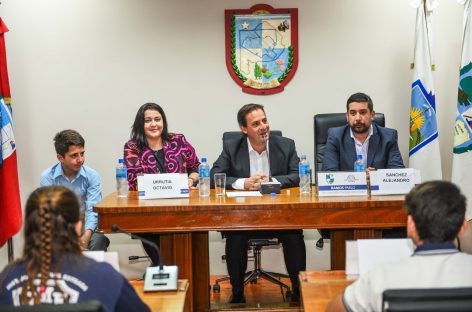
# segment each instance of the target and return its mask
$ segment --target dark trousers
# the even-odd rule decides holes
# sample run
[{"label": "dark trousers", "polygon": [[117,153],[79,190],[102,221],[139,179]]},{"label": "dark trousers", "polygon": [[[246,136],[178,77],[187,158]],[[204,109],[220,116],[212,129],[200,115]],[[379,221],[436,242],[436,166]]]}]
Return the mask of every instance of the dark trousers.
[{"label": "dark trousers", "polygon": [[253,238],[277,238],[282,245],[285,263],[292,285],[293,290],[297,295],[299,292],[299,284],[298,275],[300,271],[306,271],[306,250],[302,230],[282,230],[280,231],[248,231],[224,232],[222,236],[226,236],[226,244],[225,248],[227,268],[231,284],[233,288],[233,292],[243,292],[244,284],[244,277],[247,267],[247,259],[248,239]]},{"label": "dark trousers", "polygon": [[92,235],[88,245],[88,249],[91,251],[107,251],[107,247],[109,246],[110,242],[108,238],[103,234],[94,232]]},{"label": "dark trousers", "polygon": [[[149,257],[152,263],[151,265],[156,267],[159,263],[159,256],[157,252],[154,247],[150,246],[146,243],[142,242],[143,247],[146,253]],[[134,233],[140,237],[147,239],[156,244],[159,249],[160,247],[160,235],[155,233]]]}]

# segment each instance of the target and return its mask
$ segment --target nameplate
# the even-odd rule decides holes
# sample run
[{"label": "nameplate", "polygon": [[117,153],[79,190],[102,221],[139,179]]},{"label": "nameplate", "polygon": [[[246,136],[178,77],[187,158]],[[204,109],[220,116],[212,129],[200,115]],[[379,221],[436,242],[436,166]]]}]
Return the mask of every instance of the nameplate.
[{"label": "nameplate", "polygon": [[367,196],[366,172],[318,172],[318,196]]},{"label": "nameplate", "polygon": [[147,174],[137,177],[138,185],[138,195],[139,199],[147,199],[170,198],[174,198],[189,197],[188,176],[187,174],[172,173],[170,174]]},{"label": "nameplate", "polygon": [[374,171],[370,171],[371,195],[379,195],[402,194],[406,194],[414,187],[416,178],[415,177],[415,170],[412,168],[406,168],[402,169],[381,169]]}]

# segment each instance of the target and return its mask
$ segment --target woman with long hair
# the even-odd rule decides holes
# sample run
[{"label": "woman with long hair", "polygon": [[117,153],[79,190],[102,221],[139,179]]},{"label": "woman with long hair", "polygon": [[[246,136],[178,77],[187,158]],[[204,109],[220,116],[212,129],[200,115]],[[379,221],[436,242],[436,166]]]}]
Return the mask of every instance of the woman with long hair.
[{"label": "woman with long hair", "polygon": [[143,303],[127,280],[107,263],[99,263],[82,255],[79,242],[82,225],[80,218],[80,208],[78,200],[74,193],[64,186],[49,186],[36,189],[29,197],[26,204],[24,230],[24,249],[22,257],[6,267],[0,275],[0,305],[34,305],[44,303],[52,304],[75,303],[83,301],[97,300],[101,302],[105,311],[149,311],[148,307]]},{"label": "woman with long hair", "polygon": [[[200,163],[193,147],[182,134],[169,133],[166,116],[161,106],[154,103],[146,103],[139,108],[134,121],[131,132],[131,139],[124,145],[124,161],[127,168],[127,173],[129,190],[137,190],[137,174],[188,173],[188,187],[195,189],[198,181],[198,167]],[[153,265],[158,265],[158,256],[155,250],[147,245],[143,244],[144,249],[151,259]],[[147,233],[141,235],[151,240],[159,246],[159,234]]]},{"label": "woman with long hair", "polygon": [[195,187],[198,180],[198,167],[200,163],[193,147],[182,134],[169,133],[166,116],[161,106],[154,103],[146,103],[140,107],[137,113],[132,127],[131,138],[125,145],[124,150],[124,160],[127,167],[129,187],[130,190],[137,190],[137,175],[141,173],[147,174],[166,173],[188,173],[189,188]]}]

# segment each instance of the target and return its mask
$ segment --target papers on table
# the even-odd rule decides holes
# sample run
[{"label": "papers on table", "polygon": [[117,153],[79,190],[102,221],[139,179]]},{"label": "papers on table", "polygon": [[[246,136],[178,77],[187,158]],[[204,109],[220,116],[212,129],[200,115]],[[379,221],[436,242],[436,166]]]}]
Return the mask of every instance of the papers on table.
[{"label": "papers on table", "polygon": [[378,265],[397,262],[402,259],[410,257],[413,254],[414,248],[413,242],[409,239],[363,239],[355,241],[346,241],[346,275],[361,275],[366,273]]},{"label": "papers on table", "polygon": [[258,191],[234,191],[232,192],[226,192],[226,196],[231,198],[232,197],[259,197],[263,195]]},{"label": "papers on table", "polygon": [[105,262],[111,265],[115,270],[119,272],[120,270],[119,268],[118,253],[116,252],[92,251],[82,251],[83,255],[92,259],[98,262]]}]

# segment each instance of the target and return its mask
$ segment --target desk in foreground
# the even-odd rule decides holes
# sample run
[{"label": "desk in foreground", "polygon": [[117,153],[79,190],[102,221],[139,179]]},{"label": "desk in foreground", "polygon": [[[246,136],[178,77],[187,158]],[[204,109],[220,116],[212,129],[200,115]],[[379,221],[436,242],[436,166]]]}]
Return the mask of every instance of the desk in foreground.
[{"label": "desk in foreground", "polygon": [[178,280],[178,290],[171,292],[147,292],[145,293],[143,289],[144,285],[144,281],[130,281],[131,284],[140,298],[147,304],[152,311],[167,311],[171,312],[184,311],[185,300],[186,298],[188,286],[188,280]]},{"label": "desk in foreground", "polygon": [[301,283],[301,291],[303,307],[305,312],[316,311],[325,311],[329,302],[340,294],[343,293],[345,288],[351,284],[354,280],[348,279],[345,274],[345,271],[321,271],[317,272],[300,272],[299,276]]},{"label": "desk in foreground", "polygon": [[381,228],[401,227],[406,225],[406,213],[403,208],[404,196],[340,197],[319,198],[315,191],[308,195],[300,194],[298,188],[283,189],[280,194],[274,197],[269,196],[237,198],[215,197],[213,190],[210,197],[200,198],[197,190],[191,190],[189,198],[145,200],[139,200],[135,191],[127,198],[117,198],[115,193],[110,194],[93,208],[99,215],[99,229],[110,234],[112,225],[116,224],[125,230],[133,233],[154,232],[161,232],[161,248],[165,264],[179,266],[179,278],[189,280],[189,286],[186,311],[206,311],[210,308],[209,291],[209,256],[208,231],[272,230],[277,229],[331,229],[331,269],[344,269],[346,240],[366,238],[381,238]]}]

